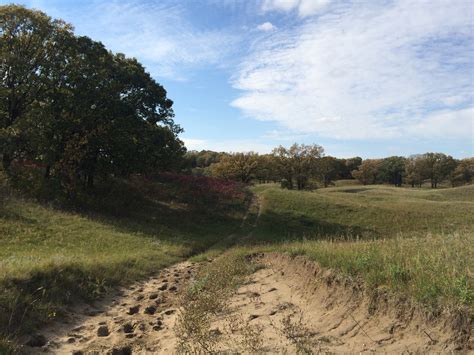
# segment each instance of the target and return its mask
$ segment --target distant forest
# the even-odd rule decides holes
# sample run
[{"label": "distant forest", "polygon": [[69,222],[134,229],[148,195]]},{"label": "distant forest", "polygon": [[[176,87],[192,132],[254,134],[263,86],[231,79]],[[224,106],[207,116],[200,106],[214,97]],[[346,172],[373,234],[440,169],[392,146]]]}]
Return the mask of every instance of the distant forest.
[{"label": "distant forest", "polygon": [[185,156],[185,164],[187,172],[196,175],[207,175],[227,179],[238,180],[245,183],[255,180],[261,182],[280,182],[283,188],[311,189],[320,186],[329,187],[335,180],[350,179],[356,179],[365,185],[386,183],[401,186],[405,184],[415,187],[421,187],[423,183],[429,182],[432,188],[437,188],[439,183],[446,182],[453,186],[472,183],[474,175],[474,158],[469,158],[458,160],[442,153],[428,153],[407,157],[393,156],[382,159],[363,159],[359,157],[341,159],[329,156],[325,156],[323,147],[316,145],[293,144],[290,148],[281,147],[275,148],[271,154],[241,153],[228,154],[204,150],[200,152],[195,151],[187,152]]},{"label": "distant forest", "polygon": [[178,135],[183,131],[174,121],[173,104],[164,88],[156,82],[136,59],[107,50],[103,44],[84,36],[76,36],[71,26],[63,21],[50,18],[44,13],[16,5],[0,6],[0,74],[1,78],[0,99],[0,136],[1,162],[3,173],[13,181],[29,184],[48,184],[68,193],[83,189],[93,189],[96,181],[112,178],[127,178],[133,175],[150,175],[168,171],[240,181],[279,182],[283,188],[305,189],[331,185],[337,179],[356,179],[364,184],[389,183],[398,186],[405,184],[416,187],[428,180],[434,189],[441,182],[447,181],[453,186],[471,183],[474,175],[474,158],[459,160],[441,153],[429,153],[408,157],[395,156],[382,159],[340,159],[324,155],[324,148],[318,145],[295,144],[288,148],[279,146],[270,154],[243,153],[187,152]]}]

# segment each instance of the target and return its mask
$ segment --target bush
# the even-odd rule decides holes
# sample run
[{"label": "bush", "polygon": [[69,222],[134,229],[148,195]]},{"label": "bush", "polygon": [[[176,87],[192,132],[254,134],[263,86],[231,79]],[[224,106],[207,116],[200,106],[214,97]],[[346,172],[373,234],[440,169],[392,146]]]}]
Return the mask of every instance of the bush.
[{"label": "bush", "polygon": [[292,187],[290,183],[287,179],[282,179],[280,183],[281,188],[286,189],[291,189]]},{"label": "bush", "polygon": [[247,198],[247,193],[245,189],[245,184],[238,182],[210,177],[187,175],[172,173],[163,173],[158,177],[161,181],[173,183],[176,187],[175,193],[177,198],[183,201],[199,205],[205,204],[206,205],[213,204],[217,207],[240,204]]}]

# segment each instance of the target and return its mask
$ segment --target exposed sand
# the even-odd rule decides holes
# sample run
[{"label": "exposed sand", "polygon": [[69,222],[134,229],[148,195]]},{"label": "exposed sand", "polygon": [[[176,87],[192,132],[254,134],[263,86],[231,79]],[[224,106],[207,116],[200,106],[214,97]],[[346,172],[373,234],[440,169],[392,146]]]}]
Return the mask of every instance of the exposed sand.
[{"label": "exposed sand", "polygon": [[[55,323],[41,332],[48,340],[48,344],[41,348],[26,348],[27,353],[86,354],[95,353],[99,354],[162,353],[167,354],[172,353],[176,345],[176,337],[173,330],[173,326],[176,318],[176,304],[177,296],[191,279],[195,272],[198,265],[194,263],[184,262],[163,270],[160,274],[144,282],[138,283],[111,296],[92,306],[83,304],[71,309],[67,319],[60,323]],[[98,332],[103,332],[101,337]]]},{"label": "exposed sand", "polygon": [[[261,343],[260,350],[271,353],[317,353],[321,352],[346,353],[374,352],[407,353],[419,352],[428,353],[461,350],[469,351],[473,344],[469,342],[472,324],[455,324],[456,319],[444,314],[433,320],[429,320],[422,310],[409,302],[388,296],[377,299],[370,298],[355,284],[346,283],[332,272],[320,269],[317,264],[300,257],[295,259],[281,255],[268,255],[261,260],[267,266],[253,274],[247,284],[239,288],[236,294],[230,301],[232,314],[215,322],[214,327],[224,332],[229,327],[229,318],[244,320],[245,326],[254,328],[253,343]],[[227,332],[222,336],[228,345],[221,346],[219,350],[235,352],[243,350],[245,327],[234,332]]]},{"label": "exposed sand", "polygon": [[[292,259],[286,256],[270,255],[259,259],[266,267],[257,271],[240,287],[229,301],[229,312],[215,318],[211,331],[218,335],[218,342],[214,350],[234,353],[260,351],[271,353],[322,352],[385,352],[408,353],[420,351],[426,353],[461,350],[459,343],[464,343],[463,351],[469,351],[470,328],[464,336],[453,330],[452,322],[443,316],[434,321],[428,321],[413,304],[387,299],[370,300],[355,284],[345,283],[331,272],[319,269],[317,265],[300,258]],[[152,353],[170,354],[176,352],[177,337],[173,328],[179,312],[176,302],[180,293],[196,272],[198,264],[184,262],[164,270],[157,276],[129,288],[100,302],[93,307],[84,305],[73,308],[66,322],[54,324],[41,333],[50,341],[43,348],[26,348],[28,352],[64,354],[85,353],[109,354]]]},{"label": "exposed sand", "polygon": [[[407,300],[383,290],[378,290],[369,297],[360,281],[344,278],[301,257],[293,258],[283,255],[273,254],[256,257],[254,261],[260,263],[265,267],[251,275],[229,300],[227,311],[214,317],[209,333],[216,339],[212,349],[218,352],[237,353],[265,352],[270,353],[349,353],[372,352],[407,353],[433,353],[457,351],[469,353],[474,347],[471,337],[473,320],[462,313],[444,313],[429,317],[425,310]],[[165,354],[176,353],[178,342],[175,326],[180,312],[179,296],[196,275],[199,263],[183,262],[163,270],[156,276],[115,293],[93,305],[80,304],[68,310],[68,317],[41,330],[41,335],[46,338],[47,344],[41,347],[24,347],[27,353],[78,354]],[[251,209],[258,205],[257,216],[251,225],[256,225],[261,212],[261,202],[253,199]],[[247,223],[248,213],[241,224]],[[251,238],[251,232],[243,239]]]}]

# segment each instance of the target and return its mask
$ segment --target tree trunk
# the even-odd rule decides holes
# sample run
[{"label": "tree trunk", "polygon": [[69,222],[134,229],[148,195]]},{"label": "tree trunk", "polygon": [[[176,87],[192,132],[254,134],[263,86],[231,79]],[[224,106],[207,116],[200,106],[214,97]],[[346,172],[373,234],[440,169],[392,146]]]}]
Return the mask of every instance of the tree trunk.
[{"label": "tree trunk", "polygon": [[13,159],[12,158],[9,154],[5,153],[3,153],[2,159],[2,163],[4,171],[8,171],[11,165]]},{"label": "tree trunk", "polygon": [[94,186],[94,175],[92,174],[88,174],[87,177],[87,187],[89,188],[93,188]]},{"label": "tree trunk", "polygon": [[44,177],[45,179],[49,179],[50,175],[51,166],[49,165],[47,165],[45,171]]}]

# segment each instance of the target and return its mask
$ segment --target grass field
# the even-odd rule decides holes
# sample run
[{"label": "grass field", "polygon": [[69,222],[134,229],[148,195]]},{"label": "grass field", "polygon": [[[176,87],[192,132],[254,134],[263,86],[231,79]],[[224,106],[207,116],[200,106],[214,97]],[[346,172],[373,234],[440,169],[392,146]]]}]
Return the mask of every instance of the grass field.
[{"label": "grass field", "polygon": [[473,281],[474,255],[474,185],[440,191],[376,186],[339,187],[317,190],[313,192],[283,190],[273,185],[260,185],[253,188],[254,192],[261,197],[262,213],[251,240],[244,242],[250,246],[249,252],[262,251],[276,251],[293,255],[304,255],[326,267],[341,271],[350,276],[360,277],[371,287],[386,287],[413,297],[426,304],[433,305],[466,306],[472,310],[474,303],[474,285]]},{"label": "grass field", "polygon": [[424,236],[428,233],[474,232],[474,186],[461,187],[452,189],[432,190],[388,187],[390,186],[349,186],[321,189],[311,192],[279,189],[276,185],[267,184],[254,187],[254,192],[261,196],[264,211],[256,232],[260,240],[276,241],[300,239],[339,238],[346,236],[350,238],[373,239],[389,238],[408,233],[411,237]]},{"label": "grass field", "polygon": [[374,186],[346,185],[312,191],[288,191],[271,184],[256,185],[251,189],[260,202],[261,212],[255,227],[259,204],[252,205],[242,229],[241,224],[249,198],[241,192],[234,197],[218,201],[206,195],[189,197],[196,188],[165,181],[136,181],[131,183],[117,182],[101,187],[97,196],[83,200],[78,209],[69,211],[14,197],[3,198],[0,213],[0,333],[9,337],[24,333],[47,321],[61,316],[65,306],[79,299],[94,299],[104,294],[112,287],[129,284],[173,263],[195,255],[195,261],[227,251],[229,256],[272,251],[304,256],[326,267],[363,280],[372,289],[384,287],[411,297],[432,307],[447,306],[473,310],[474,298],[473,270],[474,250],[474,186],[435,190]]},{"label": "grass field", "polygon": [[42,323],[60,316],[64,306],[80,299],[94,299],[104,294],[110,287],[127,284],[142,278],[168,265],[200,252],[222,239],[238,228],[245,210],[246,196],[236,201],[220,201],[206,207],[199,202],[179,197],[186,187],[166,182],[142,182],[134,181],[134,185],[118,182],[100,188],[100,198],[84,201],[79,211],[66,211],[18,198],[4,198],[0,210],[0,333],[11,336],[27,332]]}]

